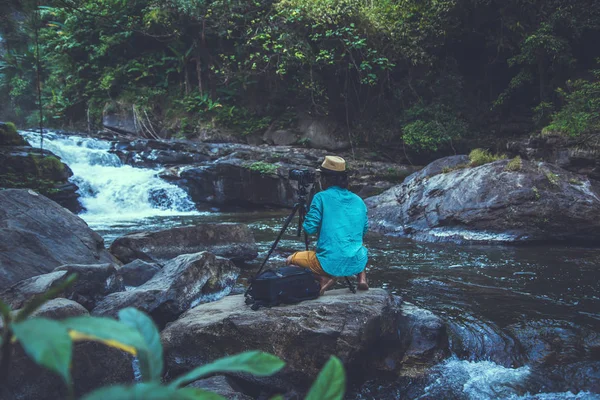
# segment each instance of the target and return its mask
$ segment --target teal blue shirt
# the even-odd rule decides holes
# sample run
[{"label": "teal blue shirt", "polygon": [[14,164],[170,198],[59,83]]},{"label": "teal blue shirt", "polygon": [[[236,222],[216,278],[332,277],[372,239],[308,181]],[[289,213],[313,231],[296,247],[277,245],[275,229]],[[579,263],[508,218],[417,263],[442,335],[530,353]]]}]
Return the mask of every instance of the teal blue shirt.
[{"label": "teal blue shirt", "polygon": [[317,257],[324,271],[333,276],[350,276],[362,272],[366,266],[368,255],[367,249],[363,245],[363,236],[368,228],[367,207],[360,197],[346,189],[334,186],[316,194],[313,198],[309,211],[306,216],[303,228],[307,234],[319,233],[316,252]]}]

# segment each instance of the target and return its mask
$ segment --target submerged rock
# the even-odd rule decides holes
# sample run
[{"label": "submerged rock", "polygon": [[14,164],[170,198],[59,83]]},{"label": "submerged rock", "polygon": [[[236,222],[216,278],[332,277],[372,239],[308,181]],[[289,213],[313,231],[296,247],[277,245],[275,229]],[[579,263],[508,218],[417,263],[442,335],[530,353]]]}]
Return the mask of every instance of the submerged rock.
[{"label": "submerged rock", "polygon": [[[72,372],[75,394],[77,398],[95,389],[112,384],[133,382],[132,358],[124,352],[99,343],[84,341],[75,343],[73,350]],[[67,388],[62,379],[53,373],[37,365],[26,355],[20,345],[14,345],[11,350],[10,369],[6,385],[0,392],[0,400],[32,399],[41,400],[51,400],[67,398]],[[72,301],[64,299],[55,299],[49,301],[36,312],[34,316],[60,320],[65,318],[86,315],[87,311],[83,307]]]},{"label": "submerged rock", "polygon": [[21,280],[53,271],[56,267],[67,264],[85,264],[114,263],[118,261],[104,248],[104,242],[101,236],[91,230],[83,220],[49,199],[32,191],[21,189],[0,190],[0,289],[6,288]]},{"label": "submerged rock", "polygon": [[258,253],[253,234],[247,226],[243,224],[206,223],[192,226],[179,227],[153,232],[143,232],[128,234],[117,238],[110,247],[110,252],[124,263],[129,263],[138,259],[146,261],[165,261],[183,254],[190,254],[205,251],[237,261],[249,261],[257,257]]},{"label": "submerged rock", "polygon": [[131,306],[150,314],[160,327],[176,319],[181,313],[198,304],[218,299],[228,294],[231,290],[239,273],[239,269],[229,260],[219,257],[207,252],[192,254],[184,254],[165,263],[163,268],[150,280],[133,290],[110,294],[101,301],[92,312],[95,315],[117,316],[119,310]]},{"label": "submerged rock", "polygon": [[165,329],[162,334],[168,378],[173,378],[194,368],[224,356],[252,349],[262,350],[277,355],[287,363],[286,368],[274,377],[264,379],[243,377],[274,392],[284,393],[292,389],[306,391],[331,354],[336,355],[343,361],[350,381],[358,383],[374,376],[420,371],[445,356],[448,346],[444,324],[432,322],[433,314],[422,318],[413,307],[402,307],[400,298],[390,295],[380,288],[354,294],[345,289],[330,291],[319,299],[292,305],[251,311],[244,303],[244,295],[229,296],[219,301],[201,305],[187,312]]},{"label": "submerged rock", "polygon": [[407,178],[403,184],[395,187],[378,196],[365,200],[368,206],[372,229],[384,233],[409,237],[429,241],[518,242],[564,241],[595,242],[600,238],[600,198],[588,179],[547,163],[538,163],[522,160],[518,167],[508,166],[509,160],[501,160],[473,168],[465,166],[466,156],[455,156],[439,160]]}]

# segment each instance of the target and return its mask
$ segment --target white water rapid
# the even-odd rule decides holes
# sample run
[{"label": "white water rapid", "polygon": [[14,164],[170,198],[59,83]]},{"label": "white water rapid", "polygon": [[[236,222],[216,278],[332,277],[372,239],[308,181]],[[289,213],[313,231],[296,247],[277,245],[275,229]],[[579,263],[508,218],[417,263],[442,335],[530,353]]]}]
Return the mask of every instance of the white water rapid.
[{"label": "white water rapid", "polygon": [[[184,190],[159,178],[160,169],[135,168],[122,164],[117,156],[109,152],[111,144],[106,141],[76,136],[66,136],[50,132],[44,134],[44,148],[59,156],[74,172],[70,180],[79,187],[80,201],[85,210],[80,216],[91,225],[98,227],[119,223],[130,223],[154,217],[164,217],[194,215],[200,214]],[[24,131],[20,134],[34,147],[40,147],[40,134]]]}]

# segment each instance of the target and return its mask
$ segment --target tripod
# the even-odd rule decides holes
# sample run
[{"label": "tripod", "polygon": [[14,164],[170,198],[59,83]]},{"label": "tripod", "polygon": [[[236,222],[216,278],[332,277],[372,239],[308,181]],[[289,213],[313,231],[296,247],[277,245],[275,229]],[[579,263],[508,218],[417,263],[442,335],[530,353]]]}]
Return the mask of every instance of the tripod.
[{"label": "tripod", "polygon": [[[269,250],[258,271],[254,277],[258,276],[262,271],[268,260],[278,244],[287,228],[297,212],[299,216],[297,230],[297,236],[300,237],[302,233],[302,227],[307,211],[306,197],[307,195],[307,184],[302,181],[298,181],[298,200],[295,204],[289,216],[287,217],[279,234]],[[354,286],[350,281],[348,277],[344,277],[352,293],[356,293],[356,290]],[[305,231],[304,236],[305,247],[308,252],[309,246],[309,238]],[[251,284],[250,284],[244,295],[246,296],[250,290]]]}]

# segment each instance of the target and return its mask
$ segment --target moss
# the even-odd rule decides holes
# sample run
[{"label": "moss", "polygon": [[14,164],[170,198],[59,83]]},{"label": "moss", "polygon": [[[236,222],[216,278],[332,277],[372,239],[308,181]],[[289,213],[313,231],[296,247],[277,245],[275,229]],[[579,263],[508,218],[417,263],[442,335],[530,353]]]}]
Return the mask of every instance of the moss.
[{"label": "moss", "polygon": [[559,176],[549,171],[546,171],[545,174],[546,177],[551,184],[555,186],[558,186],[559,182]]},{"label": "moss", "polygon": [[277,170],[277,165],[272,164],[260,161],[251,164],[247,167],[252,171],[258,172],[261,174],[274,174]]},{"label": "moss", "polygon": [[26,141],[18,134],[16,127],[13,123],[9,122],[5,123],[0,123],[0,145],[5,146],[15,146],[26,145]]},{"label": "moss", "polygon": [[0,188],[7,188],[32,189],[46,196],[52,195],[58,193],[60,190],[56,188],[57,183],[61,183],[56,181],[48,179],[42,179],[32,174],[3,173],[5,174],[0,174]]},{"label": "moss", "polygon": [[453,167],[448,167],[450,166],[443,167],[441,172],[443,173],[447,173],[467,168],[470,165],[466,164],[459,164]]},{"label": "moss", "polygon": [[65,167],[63,163],[57,157],[53,156],[41,157],[42,156],[33,155],[31,157],[34,164],[36,168],[38,177],[43,179],[44,178],[54,180],[59,180],[64,178]]},{"label": "moss", "polygon": [[535,185],[532,189],[534,194],[534,197],[536,201],[540,200],[541,196],[539,191]]},{"label": "moss", "polygon": [[489,163],[507,158],[506,155],[492,155],[489,151],[482,149],[475,149],[470,152],[469,156],[470,162],[470,166],[475,167],[483,165]]},{"label": "moss", "polygon": [[514,172],[516,171],[520,171],[522,168],[522,161],[520,157],[521,156],[516,156],[516,157],[508,162],[504,169],[506,171]]},{"label": "moss", "polygon": [[582,183],[581,181],[574,178],[570,178],[572,179],[569,179],[569,183],[575,185],[583,185],[583,181]]}]

